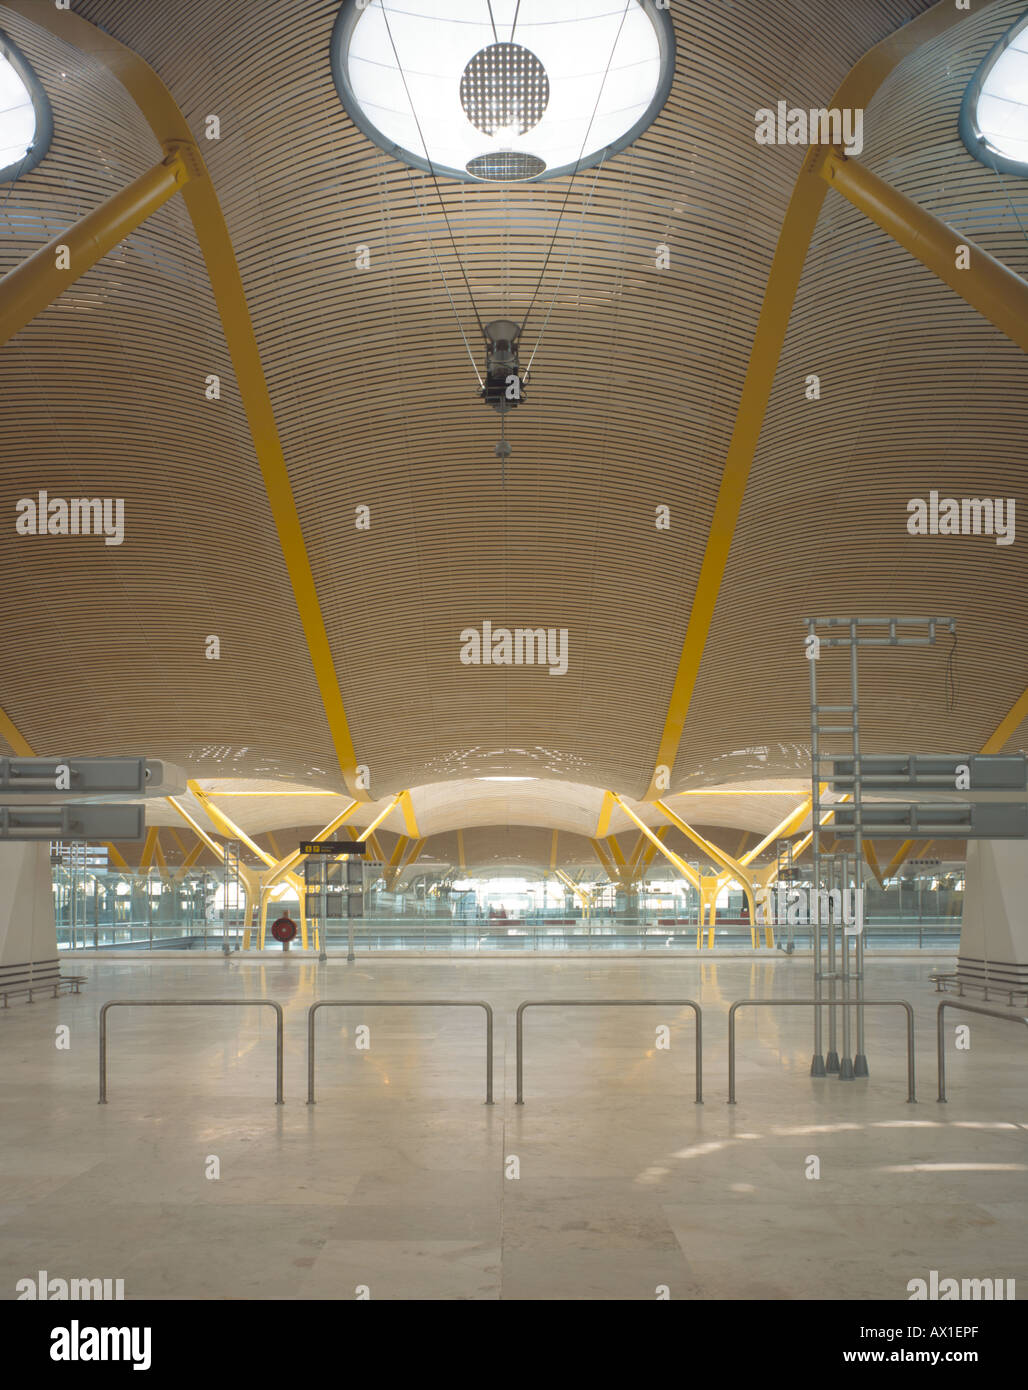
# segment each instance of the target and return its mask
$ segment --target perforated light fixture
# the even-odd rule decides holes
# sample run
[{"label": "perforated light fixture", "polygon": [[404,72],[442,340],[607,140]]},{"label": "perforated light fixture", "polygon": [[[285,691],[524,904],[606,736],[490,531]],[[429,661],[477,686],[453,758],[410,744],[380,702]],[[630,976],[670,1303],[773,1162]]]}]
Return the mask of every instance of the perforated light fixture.
[{"label": "perforated light fixture", "polygon": [[4,33],[0,30],[0,183],[17,179],[34,167],[47,151],[52,133],[52,119],[49,102],[43,89],[23,54]]},{"label": "perforated light fixture", "polygon": [[407,165],[465,181],[521,181],[562,176],[594,165],[630,144],[658,116],[670,90],[674,66],[674,35],[669,13],[650,0],[509,0],[413,0],[344,0],[332,36],[332,62],[337,88],[348,114],[370,139]]},{"label": "perforated light fixture", "polygon": [[1028,13],[1011,28],[986,56],[965,93],[960,120],[961,135],[970,152],[989,167],[1023,176],[1028,175]]},{"label": "perforated light fixture", "polygon": [[480,131],[491,138],[522,135],[535,126],[542,118],[549,100],[549,83],[543,64],[527,49],[515,43],[495,43],[477,53],[468,64],[461,77],[460,90],[461,105],[469,121]]}]

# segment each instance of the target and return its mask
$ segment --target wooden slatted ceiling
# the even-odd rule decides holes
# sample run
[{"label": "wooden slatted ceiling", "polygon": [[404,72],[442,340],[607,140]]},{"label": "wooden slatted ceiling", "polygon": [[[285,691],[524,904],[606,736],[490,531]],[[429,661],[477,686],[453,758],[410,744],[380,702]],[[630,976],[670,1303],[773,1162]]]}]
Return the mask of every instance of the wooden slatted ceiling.
[{"label": "wooden slatted ceiling", "polygon": [[[296,633],[296,615],[202,261],[184,207],[171,202],[0,352],[0,469],[4,538],[0,553],[0,583],[4,596],[2,705],[38,752],[141,752],[210,773],[238,765],[280,775],[310,776],[335,766],[305,646]],[[26,53],[49,92],[55,117],[55,138],[48,157],[26,179],[0,187],[0,271],[8,268],[162,157],[134,103],[101,69],[0,6],[0,25]],[[14,537],[15,502],[44,488],[53,497],[123,497],[127,539],[111,548],[95,537]],[[217,404],[203,400],[205,376],[220,373],[224,398]],[[205,637],[221,636],[221,660],[205,660]]]},{"label": "wooden slatted ceiling", "polygon": [[[192,3],[184,24],[181,3],[86,0],[76,8],[143,53],[168,83],[199,137],[210,111],[222,118],[222,140],[203,145],[237,249],[358,750],[382,790],[495,770],[538,772],[640,792],[649,775],[774,243],[802,151],[756,147],[751,113],[766,103],[821,104],[866,48],[926,6],[921,0],[868,0],[850,4],[678,7],[679,76],[655,128],[601,171],[577,180],[538,305],[557,299],[525,407],[510,422],[515,451],[504,492],[492,452],[497,419],[483,408],[429,248],[429,237],[459,304],[466,302],[429,180],[395,165],[354,129],[339,106],[326,58],[335,0]],[[200,258],[182,208],[170,205],[5,350],[1,363],[13,497],[48,483],[51,492],[122,489],[141,526],[119,551],[63,538],[58,560],[11,566],[16,618],[6,629],[5,704],[37,747],[116,752],[138,743],[199,773],[233,770],[339,783]],[[779,658],[802,611],[934,607],[961,617],[961,701],[950,721],[893,662],[866,667],[880,693],[874,736],[903,743],[929,718],[949,746],[972,746],[1012,701],[1024,661],[994,615],[1011,612],[1005,552],[959,541],[959,565],[891,528],[882,478],[901,503],[939,481],[960,493],[1013,493],[1024,358],[833,195],[808,266],[679,762],[677,784],[804,769],[806,678]],[[907,65],[873,106],[865,159],[946,217],[973,214],[973,234],[1016,267],[1024,251],[989,173],[969,159],[952,132],[953,104],[984,51],[1020,7],[1001,2]],[[4,266],[155,160],[154,142],[120,88],[0,7],[0,23],[28,53],[54,97],[59,130],[51,156],[5,198],[25,236],[0,241]],[[563,197],[564,183],[505,190],[445,183],[444,198],[484,318],[527,305]],[[568,627],[570,675],[462,668],[456,634],[488,617],[498,624]],[[226,629],[234,639],[220,663],[205,663],[195,634]],[[225,399],[213,408],[197,389],[213,358],[221,369]],[[826,399],[809,407],[795,382],[820,367]],[[372,506],[372,532],[353,530],[354,505]],[[654,531],[655,504],[672,506],[672,532]],[[656,242],[672,245],[671,270],[652,269]],[[352,269],[357,244],[371,246],[372,271]]]},{"label": "wooden slatted ceiling", "polygon": [[[754,144],[752,112],[781,92],[797,103],[821,101],[867,47],[925,6],[918,0],[877,0],[840,25],[837,5],[764,4],[755,25],[727,6],[677,7],[680,71],[672,99],[652,131],[602,170],[586,214],[593,173],[577,180],[527,339],[532,342],[571,252],[525,406],[510,422],[515,451],[504,492],[492,450],[499,422],[474,399],[477,387],[425,238],[430,237],[458,304],[467,303],[428,178],[397,166],[353,128],[337,100],[327,59],[336,0],[192,3],[187,25],[177,4],[88,0],[78,8],[153,62],[199,135],[210,111],[221,117],[222,139],[204,147],[239,257],[358,751],[372,769],[375,791],[493,770],[498,749],[512,768],[641,791],[663,715],[764,282],[799,157],[771,160]],[[446,183],[443,196],[484,318],[526,306],[564,195],[563,182],[509,190]],[[458,662],[458,633],[488,617],[498,624],[568,627],[573,666],[563,679],[538,669],[476,670]],[[653,528],[655,505],[671,505],[676,522],[669,534]],[[371,533],[352,529],[356,504],[372,507]],[[671,271],[653,269],[654,247],[672,245]],[[372,270],[353,270],[355,247],[371,247]]]},{"label": "wooden slatted ceiling", "polygon": [[[805,270],[683,741],[689,764],[679,768],[695,783],[739,775],[762,756],[766,766],[808,768],[808,674],[798,619],[805,614],[896,613],[955,615],[958,623],[956,707],[949,713],[946,685],[949,637],[929,651],[861,653],[862,745],[877,752],[977,750],[1028,683],[1028,561],[1023,540],[1004,547],[987,537],[911,537],[906,533],[907,501],[936,489],[945,497],[1015,497],[1018,516],[1028,514],[1024,443],[1028,429],[1028,365],[1022,353],[838,196],[830,193]],[[1028,275],[1028,183],[987,170],[968,155],[955,128],[961,96],[983,55],[1024,9],[1019,1],[990,8],[918,53],[884,88],[867,113],[865,161],[875,172],[970,236],[1022,275]],[[849,686],[844,653],[819,666],[839,697]],[[822,376],[822,400],[804,400],[804,377],[813,371]],[[1014,750],[1028,746],[1024,726],[1007,743]]]}]

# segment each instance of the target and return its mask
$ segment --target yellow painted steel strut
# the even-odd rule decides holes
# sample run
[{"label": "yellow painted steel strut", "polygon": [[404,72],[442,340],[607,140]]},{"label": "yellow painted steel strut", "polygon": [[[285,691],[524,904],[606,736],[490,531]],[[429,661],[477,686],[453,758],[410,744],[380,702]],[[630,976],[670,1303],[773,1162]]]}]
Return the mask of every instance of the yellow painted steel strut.
[{"label": "yellow painted steel strut", "polygon": [[261,473],[336,754],[350,795],[367,801],[338,681],[333,656],[307,551],[236,257],[217,195],[185,117],[162,80],[140,55],[73,11],[58,9],[48,0],[3,0],[6,6],[101,64],[129,93],[172,162],[172,172],[182,160],[191,174],[181,182],[182,192],[207,269]]},{"label": "yellow painted steel strut", "polygon": [[[751,352],[681,653],[646,800],[653,800],[668,789],[705,647],[796,296],[814,231],[829,187],[815,168],[824,151],[816,146],[808,151],[795,185],[777,243]],[[864,109],[892,71],[911,53],[968,17],[968,11],[958,10],[951,0],[940,0],[932,8],[915,17],[866,53],[842,82],[829,105],[833,109]],[[975,8],[977,13],[996,0],[987,0]]]},{"label": "yellow painted steel strut", "polygon": [[5,344],[195,176],[181,146],[176,147],[159,163],[72,226],[59,233],[0,280],[0,345]]},{"label": "yellow painted steel strut", "polygon": [[[894,239],[1023,350],[1028,352],[1028,283],[984,249],[856,161],[833,149],[824,150],[815,166],[818,175]],[[959,269],[957,251],[962,246],[968,249],[966,268]]]},{"label": "yellow painted steel strut", "polygon": [[685,861],[663,843],[659,834],[653,830],[615,793],[609,793],[614,801],[637,826],[663,856],[669,860],[699,892],[701,888],[700,875]]},{"label": "yellow painted steel strut", "polygon": [[[750,911],[751,944],[756,948],[757,942],[756,905],[750,876],[743,865],[697,832],[662,800],[658,800],[656,804],[666,817],[688,838],[718,867],[726,870],[743,888]],[[773,940],[767,943],[773,945]]]},{"label": "yellow painted steel strut", "polygon": [[[212,802],[210,797],[195,779],[187,779],[187,788],[203,808],[210,819],[224,834],[245,844],[265,866],[273,870],[277,868],[276,860],[258,845],[255,841]],[[298,894],[301,917],[301,946],[305,951],[308,946],[307,921],[305,903],[305,885],[295,874],[286,871],[283,875]],[[251,900],[248,901],[244,917],[244,949],[248,949],[250,942],[250,925],[249,921]],[[259,891],[258,880],[254,876],[253,885],[247,884],[249,892]],[[263,929],[259,943],[263,949]],[[186,814],[181,807],[176,806],[182,815]],[[190,819],[193,829],[197,828],[195,822]],[[259,893],[258,901],[265,896]],[[266,899],[263,909],[266,915]]]}]

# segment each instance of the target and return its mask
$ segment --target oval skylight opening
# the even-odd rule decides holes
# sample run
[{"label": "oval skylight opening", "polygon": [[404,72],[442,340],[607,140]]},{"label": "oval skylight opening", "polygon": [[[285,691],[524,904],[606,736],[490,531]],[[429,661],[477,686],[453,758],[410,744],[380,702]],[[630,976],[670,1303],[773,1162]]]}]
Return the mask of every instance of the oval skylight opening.
[{"label": "oval skylight opening", "polygon": [[379,146],[408,165],[462,181],[507,181],[556,177],[595,165],[628,145],[652,123],[666,101],[674,70],[674,34],[669,14],[650,0],[509,0],[491,0],[491,5],[453,0],[345,0],[332,33],[332,66],[340,98],[355,124]]},{"label": "oval skylight opening", "polygon": [[966,91],[961,112],[961,134],[970,152],[979,160],[990,167],[1024,176],[1028,173],[1028,13],[1003,36],[986,57]]},{"label": "oval skylight opening", "polygon": [[17,179],[36,165],[47,151],[52,133],[52,121],[49,103],[44,91],[23,54],[4,33],[0,30],[0,183]]}]

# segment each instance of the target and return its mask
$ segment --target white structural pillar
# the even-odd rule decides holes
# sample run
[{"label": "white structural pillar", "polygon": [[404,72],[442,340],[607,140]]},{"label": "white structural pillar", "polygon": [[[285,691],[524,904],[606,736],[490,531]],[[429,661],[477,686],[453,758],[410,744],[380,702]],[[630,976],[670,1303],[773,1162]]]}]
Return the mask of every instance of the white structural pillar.
[{"label": "white structural pillar", "polygon": [[0,988],[45,983],[56,979],[59,971],[49,843],[16,843],[0,843]]},{"label": "white structural pillar", "polygon": [[1015,840],[968,841],[963,916],[958,971],[962,980],[998,988],[1028,989],[1028,843]]}]

